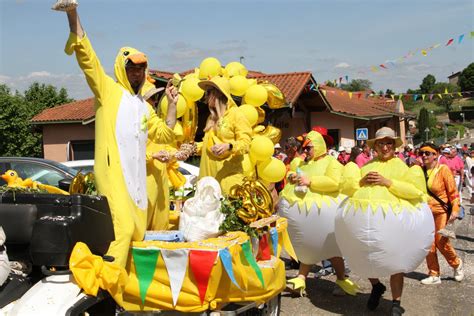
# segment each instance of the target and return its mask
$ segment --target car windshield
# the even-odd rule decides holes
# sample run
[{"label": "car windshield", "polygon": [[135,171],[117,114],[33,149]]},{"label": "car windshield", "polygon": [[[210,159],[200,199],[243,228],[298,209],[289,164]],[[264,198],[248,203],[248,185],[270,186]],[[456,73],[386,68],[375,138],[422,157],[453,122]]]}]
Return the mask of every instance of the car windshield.
[{"label": "car windshield", "polygon": [[74,176],[75,175],[76,175],[79,170],[77,170],[73,168],[66,166],[64,164],[57,162],[53,161],[49,161],[50,164],[53,165],[58,168],[65,172],[70,174]]}]

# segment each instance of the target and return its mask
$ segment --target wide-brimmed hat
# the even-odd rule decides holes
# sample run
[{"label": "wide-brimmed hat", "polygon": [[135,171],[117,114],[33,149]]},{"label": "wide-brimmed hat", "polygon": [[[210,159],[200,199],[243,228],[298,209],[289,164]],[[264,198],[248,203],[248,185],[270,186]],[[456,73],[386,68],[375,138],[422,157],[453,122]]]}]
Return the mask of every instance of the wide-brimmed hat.
[{"label": "wide-brimmed hat", "polygon": [[395,148],[396,148],[400,147],[403,143],[400,137],[397,137],[394,130],[388,127],[383,127],[376,131],[375,138],[373,139],[367,140],[367,145],[371,148],[373,149],[374,147],[375,142],[382,139],[387,138],[391,139],[395,141]]},{"label": "wide-brimmed hat", "polygon": [[229,104],[236,105],[231,95],[230,90],[230,84],[228,79],[220,76],[215,76],[208,80],[204,80],[199,82],[198,84],[201,89],[205,90],[205,91],[209,89],[214,88],[220,91],[227,99],[227,103]]},{"label": "wide-brimmed hat", "polygon": [[150,89],[143,95],[143,99],[146,100],[147,100],[151,97],[157,93],[158,93],[164,90],[164,88],[163,87],[157,88],[155,87]]},{"label": "wide-brimmed hat", "polygon": [[321,134],[325,142],[327,147],[330,147],[334,145],[334,139],[328,133],[328,132],[327,128],[320,126],[314,126],[313,128],[312,126],[312,131],[315,131]]}]

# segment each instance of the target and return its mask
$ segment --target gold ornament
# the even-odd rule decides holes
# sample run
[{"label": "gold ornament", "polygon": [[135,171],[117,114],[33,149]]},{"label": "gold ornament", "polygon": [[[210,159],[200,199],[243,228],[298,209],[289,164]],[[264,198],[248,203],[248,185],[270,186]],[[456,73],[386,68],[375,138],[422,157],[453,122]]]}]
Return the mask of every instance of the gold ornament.
[{"label": "gold ornament", "polygon": [[270,109],[277,109],[281,108],[286,105],[286,100],[284,95],[278,87],[277,87],[273,84],[266,82],[264,83],[260,83],[260,85],[264,87],[267,91],[268,94],[267,103]]},{"label": "gold ornament", "polygon": [[84,194],[86,190],[86,184],[84,175],[79,171],[73,179],[70,185],[69,189],[69,193],[72,194]]},{"label": "gold ornament", "polygon": [[266,129],[258,134],[267,137],[275,144],[276,144],[280,141],[282,134],[281,130],[280,129],[270,125],[269,125],[265,128]]},{"label": "gold ornament", "polygon": [[273,202],[271,194],[263,183],[257,180],[253,180],[245,178],[242,185],[234,185],[230,190],[230,196],[234,198],[238,198],[242,200],[242,208],[236,212],[237,214],[244,222],[249,223],[256,221],[257,219],[264,218],[271,216],[273,212]]}]

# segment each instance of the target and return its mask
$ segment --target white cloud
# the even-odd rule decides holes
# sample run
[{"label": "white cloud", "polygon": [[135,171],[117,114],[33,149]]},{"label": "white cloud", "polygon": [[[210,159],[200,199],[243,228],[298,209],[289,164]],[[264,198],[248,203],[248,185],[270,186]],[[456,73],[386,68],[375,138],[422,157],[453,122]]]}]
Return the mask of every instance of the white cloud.
[{"label": "white cloud", "polygon": [[350,66],[349,64],[345,62],[342,62],[338,64],[333,68],[349,68]]},{"label": "white cloud", "polygon": [[32,72],[25,77],[29,79],[38,78],[44,78],[51,77],[52,75],[52,74],[46,71],[40,71],[36,72]]}]

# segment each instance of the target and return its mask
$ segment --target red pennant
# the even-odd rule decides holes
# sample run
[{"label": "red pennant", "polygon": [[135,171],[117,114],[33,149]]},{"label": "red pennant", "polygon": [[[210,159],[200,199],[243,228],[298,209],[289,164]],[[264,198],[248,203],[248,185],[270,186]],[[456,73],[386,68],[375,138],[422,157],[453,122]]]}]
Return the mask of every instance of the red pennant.
[{"label": "red pennant", "polygon": [[190,250],[189,257],[189,264],[195,278],[200,296],[201,304],[205,301],[204,300],[208,285],[209,277],[215,262],[217,255],[217,251]]},{"label": "red pennant", "polygon": [[380,64],[380,66],[381,68],[388,69],[384,64]]},{"label": "red pennant", "polygon": [[260,238],[259,243],[259,248],[257,256],[257,260],[265,261],[271,259],[270,249],[268,241],[267,234],[265,234]]},{"label": "red pennant", "polygon": [[363,94],[359,93],[357,95],[358,99],[360,99],[362,95]]},{"label": "red pennant", "polygon": [[450,38],[445,46],[448,46],[453,43],[454,40],[451,38],[451,40]]}]

